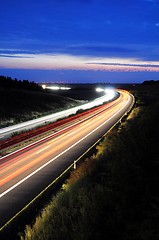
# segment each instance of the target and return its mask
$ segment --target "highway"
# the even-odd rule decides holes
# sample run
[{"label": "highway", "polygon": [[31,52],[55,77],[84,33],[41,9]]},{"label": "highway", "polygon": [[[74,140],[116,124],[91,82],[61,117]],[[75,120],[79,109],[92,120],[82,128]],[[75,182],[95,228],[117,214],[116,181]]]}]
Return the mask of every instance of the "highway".
[{"label": "highway", "polygon": [[22,209],[44,189],[57,177],[71,164],[108,131],[115,123],[119,121],[124,114],[130,109],[134,101],[134,99],[132,95],[125,91],[120,90],[120,97],[109,107],[105,103],[105,109],[102,108],[102,111],[89,118],[84,121],[79,121],[68,128],[61,131],[59,135],[54,135],[27,148],[0,159],[0,229],[13,217]]},{"label": "highway", "polygon": [[15,125],[3,128],[0,129],[0,140],[6,139],[8,138],[14,133],[26,130],[29,130],[45,124],[50,122],[54,122],[58,120],[59,119],[67,117],[70,115],[75,114],[79,109],[82,110],[90,109],[91,108],[102,104],[111,100],[116,97],[117,92],[116,91],[107,89],[105,94],[101,97],[97,98],[93,101],[85,103],[81,105],[65,110],[55,113],[45,116],[35,119],[20,123],[16,124]]}]

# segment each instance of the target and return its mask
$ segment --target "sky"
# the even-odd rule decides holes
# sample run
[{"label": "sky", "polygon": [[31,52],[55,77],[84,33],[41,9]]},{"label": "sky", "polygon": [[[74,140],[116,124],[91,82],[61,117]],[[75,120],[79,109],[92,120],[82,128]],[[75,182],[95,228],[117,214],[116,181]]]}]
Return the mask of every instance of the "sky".
[{"label": "sky", "polygon": [[30,0],[17,0],[11,1],[1,0],[0,9],[0,75],[7,76],[23,80],[24,79],[37,82],[83,83],[109,82],[110,83],[140,83],[148,79],[159,80],[159,0],[56,0],[40,0],[36,1]]}]

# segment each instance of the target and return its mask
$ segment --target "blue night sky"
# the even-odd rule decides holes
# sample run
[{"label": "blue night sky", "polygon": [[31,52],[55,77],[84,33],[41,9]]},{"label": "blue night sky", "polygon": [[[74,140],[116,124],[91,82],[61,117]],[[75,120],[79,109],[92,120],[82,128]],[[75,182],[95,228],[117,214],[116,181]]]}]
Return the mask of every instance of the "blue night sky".
[{"label": "blue night sky", "polygon": [[31,81],[42,82],[52,81],[53,82],[65,82],[69,83],[79,82],[83,83],[104,82],[119,82],[128,83],[141,82],[148,79],[159,80],[159,0],[93,0],[40,0],[36,1],[30,0],[17,0],[11,1],[1,0],[0,21],[0,75],[9,76],[13,78],[23,79],[27,79]]}]

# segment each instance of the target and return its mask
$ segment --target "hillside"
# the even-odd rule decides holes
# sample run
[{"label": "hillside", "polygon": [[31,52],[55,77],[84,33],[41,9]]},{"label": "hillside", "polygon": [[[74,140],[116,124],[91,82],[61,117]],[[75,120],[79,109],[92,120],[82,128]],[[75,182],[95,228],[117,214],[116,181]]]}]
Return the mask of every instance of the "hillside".
[{"label": "hillside", "polygon": [[34,83],[29,83],[28,81],[20,82],[16,80],[8,79],[4,77],[0,77],[0,128],[35,118],[65,109],[78,105],[77,101],[70,98],[61,96],[54,94],[50,91],[50,92],[45,91],[38,85]]}]

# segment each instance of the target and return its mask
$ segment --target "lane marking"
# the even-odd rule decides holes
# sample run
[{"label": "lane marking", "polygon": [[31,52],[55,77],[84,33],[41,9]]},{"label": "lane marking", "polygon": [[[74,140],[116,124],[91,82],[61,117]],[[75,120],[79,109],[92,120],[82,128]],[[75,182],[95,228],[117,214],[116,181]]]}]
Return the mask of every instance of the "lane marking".
[{"label": "lane marking", "polygon": [[120,109],[113,115],[108,119],[105,121],[100,125],[94,129],[85,136],[69,147],[55,157],[46,163],[42,166],[37,169],[33,172],[27,176],[11,187],[2,193],[0,194],[0,198],[1,198],[9,192],[11,191],[25,181],[34,175],[42,169],[51,163],[59,157],[68,151],[82,141],[97,130],[108,122],[114,117],[121,111],[122,111],[129,102],[130,98],[130,96],[128,96],[128,100],[127,101],[121,109]]},{"label": "lane marking", "polygon": [[78,130],[74,131],[73,132],[68,134],[68,136],[70,136],[76,134],[76,133]]},{"label": "lane marking", "polygon": [[[86,118],[81,120],[78,122],[73,123],[73,124],[62,129],[57,132],[54,132],[48,136],[45,137],[41,139],[26,146],[13,152],[8,154],[8,155],[3,156],[1,157],[0,155],[0,160],[2,160],[10,156],[26,149],[30,147],[39,143],[41,143],[49,138],[50,138],[55,135],[56,138],[56,134],[66,130],[80,123],[81,121],[81,123],[87,120],[88,119],[92,118],[93,116],[100,113],[102,111],[97,112],[99,113],[94,113],[90,116],[86,117]],[[116,101],[120,101],[118,102],[122,101],[120,100],[121,96],[117,99],[113,101],[115,102],[112,102],[111,107],[112,107],[117,104]],[[107,109],[107,105],[106,107],[105,111]],[[54,140],[55,139],[51,140],[54,141]]]},{"label": "lane marking", "polygon": [[40,153],[50,147],[51,146],[46,146],[46,147],[36,152],[36,154]]}]

